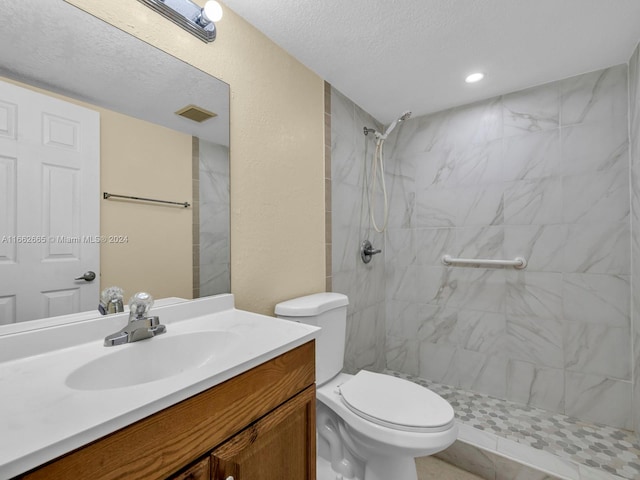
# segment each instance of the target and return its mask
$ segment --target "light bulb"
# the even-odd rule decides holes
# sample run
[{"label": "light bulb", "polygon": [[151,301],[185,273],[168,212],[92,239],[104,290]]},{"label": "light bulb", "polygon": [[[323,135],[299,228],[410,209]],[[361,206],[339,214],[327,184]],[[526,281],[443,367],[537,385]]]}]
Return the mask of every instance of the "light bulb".
[{"label": "light bulb", "polygon": [[473,73],[467,76],[465,80],[466,83],[474,83],[479,81],[483,79],[485,74],[478,72],[477,73]]},{"label": "light bulb", "polygon": [[209,0],[204,6],[202,10],[202,16],[209,22],[217,22],[221,19],[223,15],[223,11],[221,5],[217,1],[213,0]]}]

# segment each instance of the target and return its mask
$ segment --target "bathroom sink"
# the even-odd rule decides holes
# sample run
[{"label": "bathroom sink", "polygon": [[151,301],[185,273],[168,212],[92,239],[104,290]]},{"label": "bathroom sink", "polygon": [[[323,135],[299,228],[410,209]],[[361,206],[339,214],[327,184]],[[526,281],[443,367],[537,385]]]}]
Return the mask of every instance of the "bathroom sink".
[{"label": "bathroom sink", "polygon": [[0,478],[18,478],[26,472],[214,387],[313,340],[318,334],[319,328],[236,309],[232,293],[155,306],[151,312],[167,329],[166,333],[147,339],[110,347],[103,346],[105,337],[127,325],[128,314],[124,313],[90,318],[77,321],[52,323],[0,335],[0,424],[3,428],[0,438]]},{"label": "bathroom sink", "polygon": [[65,382],[68,387],[78,390],[102,390],[126,387],[148,383],[174,376],[186,371],[204,366],[232,349],[241,337],[237,333],[222,331],[200,331],[180,334],[161,336],[120,346],[113,347],[115,351],[91,361],[72,371],[67,377]]}]

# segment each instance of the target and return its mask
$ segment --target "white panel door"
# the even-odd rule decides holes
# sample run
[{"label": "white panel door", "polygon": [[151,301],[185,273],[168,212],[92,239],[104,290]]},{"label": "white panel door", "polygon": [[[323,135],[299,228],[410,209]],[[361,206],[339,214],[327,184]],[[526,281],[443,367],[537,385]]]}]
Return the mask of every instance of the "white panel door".
[{"label": "white panel door", "polygon": [[[96,309],[99,298],[99,250],[100,244],[99,223],[99,155],[100,147],[99,116],[97,112],[0,81],[0,324],[4,324]],[[95,281],[74,280],[88,271],[95,271]]]}]

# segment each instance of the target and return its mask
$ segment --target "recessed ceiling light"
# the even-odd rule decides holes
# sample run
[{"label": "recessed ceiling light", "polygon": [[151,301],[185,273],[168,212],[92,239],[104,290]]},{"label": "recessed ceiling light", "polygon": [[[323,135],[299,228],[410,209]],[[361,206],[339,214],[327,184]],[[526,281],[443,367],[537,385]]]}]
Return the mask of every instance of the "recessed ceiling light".
[{"label": "recessed ceiling light", "polygon": [[478,72],[477,73],[473,73],[467,76],[465,80],[466,83],[475,83],[483,79],[485,74]]}]

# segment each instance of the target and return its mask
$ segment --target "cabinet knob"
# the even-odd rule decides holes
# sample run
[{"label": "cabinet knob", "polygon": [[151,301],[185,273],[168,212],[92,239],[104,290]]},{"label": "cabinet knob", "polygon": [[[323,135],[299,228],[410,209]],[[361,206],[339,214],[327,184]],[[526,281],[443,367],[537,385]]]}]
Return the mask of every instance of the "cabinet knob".
[{"label": "cabinet knob", "polygon": [[233,476],[229,476],[224,480],[234,480],[234,477]]}]

